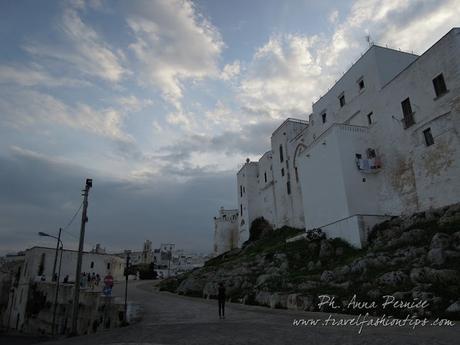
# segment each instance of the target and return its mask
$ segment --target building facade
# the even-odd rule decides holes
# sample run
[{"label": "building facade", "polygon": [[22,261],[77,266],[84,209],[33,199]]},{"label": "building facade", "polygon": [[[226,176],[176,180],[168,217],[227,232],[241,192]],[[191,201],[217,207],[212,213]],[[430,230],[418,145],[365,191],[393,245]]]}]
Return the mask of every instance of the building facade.
[{"label": "building facade", "polygon": [[[52,276],[55,254],[55,248],[34,247],[25,251],[21,266],[18,270],[17,279],[9,293],[7,312],[3,320],[3,324],[8,327],[19,330],[23,329],[26,330],[30,327],[28,315],[28,304],[31,300],[31,288],[37,283],[49,283],[55,285],[52,281]],[[113,255],[84,252],[82,258],[82,265],[81,272],[99,274],[102,280],[106,275],[110,273],[116,281],[123,279],[124,267],[124,260],[117,256]],[[78,252],[73,250],[63,250],[60,278],[60,282],[68,281],[67,285],[72,286],[75,279],[76,268]],[[60,251],[59,252],[56,269],[58,272]],[[101,286],[98,292],[99,295],[103,286]]]},{"label": "building facade", "polygon": [[238,247],[239,236],[238,221],[238,210],[234,209],[231,210],[227,210],[222,207],[219,210],[218,216],[214,217],[214,243],[213,254],[217,256],[228,251]]},{"label": "building facade", "polygon": [[247,162],[237,174],[240,233],[248,233],[251,221],[258,217],[265,217],[276,229],[286,225],[308,229],[321,228],[330,237],[340,237],[359,247],[366,244],[367,235],[373,225],[391,216],[420,211],[455,203],[460,200],[460,70],[458,57],[460,52],[460,28],[454,28],[420,56],[373,45],[361,57],[324,96],[314,103],[308,121],[288,119],[273,133],[271,140],[272,149],[257,162]]}]

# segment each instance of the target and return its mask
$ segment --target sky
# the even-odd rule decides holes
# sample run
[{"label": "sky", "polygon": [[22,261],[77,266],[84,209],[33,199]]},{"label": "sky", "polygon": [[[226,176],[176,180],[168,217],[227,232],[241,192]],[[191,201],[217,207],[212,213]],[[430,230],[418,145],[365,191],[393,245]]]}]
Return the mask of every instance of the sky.
[{"label": "sky", "polygon": [[0,6],[0,255],[38,245],[54,246],[52,239],[38,236],[39,230],[56,236],[59,227],[64,227],[63,241],[66,248],[77,248],[80,222],[79,214],[70,222],[82,203],[81,191],[86,178],[93,178],[93,187],[90,192],[85,247],[90,250],[98,242],[109,251],[140,250],[145,239],[150,239],[157,248],[163,243],[175,243],[177,248],[206,253],[212,252],[213,218],[220,207],[237,208],[236,172],[246,158],[256,159],[269,149],[271,133],[288,117],[307,119],[312,105],[368,48],[368,42],[421,54],[452,28],[459,25],[460,6],[459,0],[359,0],[355,1],[263,0],[198,0],[106,1],[102,0],[48,1],[23,1],[3,0]]}]

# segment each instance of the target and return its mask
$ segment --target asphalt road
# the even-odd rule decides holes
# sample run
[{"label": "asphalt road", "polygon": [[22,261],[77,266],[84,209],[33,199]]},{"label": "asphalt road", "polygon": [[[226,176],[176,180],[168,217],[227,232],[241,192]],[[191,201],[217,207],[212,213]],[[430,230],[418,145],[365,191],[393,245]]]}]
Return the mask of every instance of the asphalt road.
[{"label": "asphalt road", "polygon": [[[72,344],[91,345],[95,344],[132,345],[188,344],[211,345],[243,344],[248,345],[286,345],[292,344],[319,345],[331,344],[344,345],[350,344],[395,345],[432,345],[443,344],[448,345],[459,344],[460,327],[457,323],[452,327],[427,326],[414,329],[407,327],[364,327],[360,335],[357,326],[322,326],[321,322],[328,318],[329,314],[297,312],[285,310],[274,310],[267,308],[227,303],[226,320],[219,320],[216,301],[185,297],[155,291],[152,282],[132,282],[129,291],[130,302],[143,304],[143,319],[138,323],[122,328],[85,336],[63,339],[44,343],[40,345]],[[297,319],[322,319],[318,326],[294,326],[293,321]],[[346,318],[346,316],[334,315],[335,319]]]}]

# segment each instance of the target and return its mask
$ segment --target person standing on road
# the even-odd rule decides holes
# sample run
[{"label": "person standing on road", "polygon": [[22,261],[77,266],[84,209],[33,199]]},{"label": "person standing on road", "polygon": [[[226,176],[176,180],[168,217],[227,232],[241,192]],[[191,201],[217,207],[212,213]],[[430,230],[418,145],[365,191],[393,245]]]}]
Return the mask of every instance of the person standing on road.
[{"label": "person standing on road", "polygon": [[226,293],[225,288],[222,282],[219,283],[218,292],[218,302],[219,318],[221,319],[225,319],[225,305]]}]

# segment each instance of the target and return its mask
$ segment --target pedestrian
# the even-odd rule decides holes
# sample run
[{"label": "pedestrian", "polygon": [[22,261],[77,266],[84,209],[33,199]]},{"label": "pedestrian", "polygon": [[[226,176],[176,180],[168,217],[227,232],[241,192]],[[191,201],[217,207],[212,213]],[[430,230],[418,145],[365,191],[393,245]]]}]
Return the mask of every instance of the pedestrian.
[{"label": "pedestrian", "polygon": [[93,290],[96,284],[96,276],[94,272],[93,271],[91,278],[91,287]]},{"label": "pedestrian", "polygon": [[225,305],[226,293],[225,288],[222,282],[219,283],[218,292],[218,302],[219,318],[221,319],[225,319]]},{"label": "pedestrian", "polygon": [[99,274],[96,274],[96,286],[99,286],[100,284],[101,278]]}]

